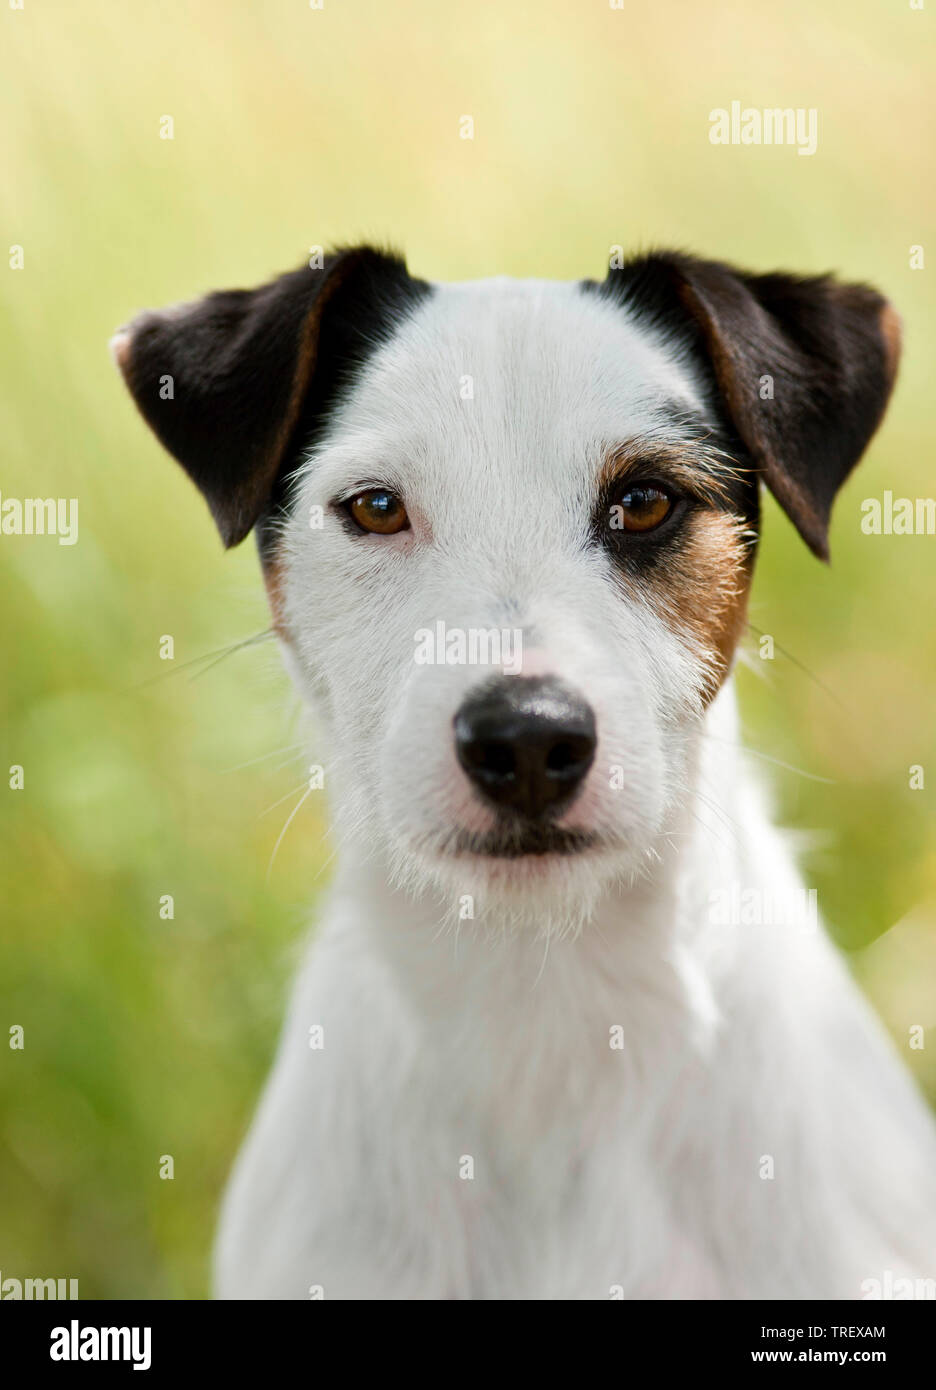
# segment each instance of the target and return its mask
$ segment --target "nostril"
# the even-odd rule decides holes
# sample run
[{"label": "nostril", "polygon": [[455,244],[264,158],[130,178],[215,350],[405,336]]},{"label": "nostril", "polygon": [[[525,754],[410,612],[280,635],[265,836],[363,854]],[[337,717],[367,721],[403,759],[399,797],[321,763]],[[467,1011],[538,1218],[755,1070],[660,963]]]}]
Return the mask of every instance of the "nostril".
[{"label": "nostril", "polygon": [[476,746],[472,758],[475,768],[483,774],[493,778],[506,779],[515,775],[516,769],[516,758],[512,747],[508,744],[491,741]]},{"label": "nostril", "polygon": [[553,745],[547,753],[546,762],[547,771],[557,776],[577,775],[584,764],[586,764],[593,754],[593,742],[585,737],[565,739]]}]

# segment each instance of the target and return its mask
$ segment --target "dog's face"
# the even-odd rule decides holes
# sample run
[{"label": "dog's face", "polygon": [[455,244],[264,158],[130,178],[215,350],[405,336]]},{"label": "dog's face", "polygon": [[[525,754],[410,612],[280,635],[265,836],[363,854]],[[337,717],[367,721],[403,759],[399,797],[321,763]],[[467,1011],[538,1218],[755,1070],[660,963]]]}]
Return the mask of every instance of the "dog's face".
[{"label": "dog's face", "polygon": [[255,522],[276,625],[295,677],[329,719],[329,776],[343,833],[383,850],[402,879],[533,908],[585,913],[607,879],[646,867],[685,797],[700,718],[728,672],[743,623],[757,537],[759,480],[766,480],[813,549],[823,554],[831,500],[880,419],[893,377],[897,351],[894,316],[871,290],[779,276],[753,278],[681,257],[652,257],[613,273],[603,285],[499,281],[432,287],[410,278],[400,262],[365,250],[339,254],[321,271],[299,271],[257,291],[214,296],[200,304],[139,320],[118,339],[117,355],[144,415],[204,490],[227,543],[241,539]]},{"label": "dog's face", "polygon": [[363,365],[299,476],[280,547],[281,623],[305,682],[324,697],[349,817],[389,845],[402,868],[416,862],[468,893],[481,883],[528,888],[545,877],[573,883],[642,865],[684,780],[687,734],[723,671],[738,630],[750,568],[751,514],[757,491],[723,451],[702,381],[614,304],[577,286],[499,281],[436,289]]}]

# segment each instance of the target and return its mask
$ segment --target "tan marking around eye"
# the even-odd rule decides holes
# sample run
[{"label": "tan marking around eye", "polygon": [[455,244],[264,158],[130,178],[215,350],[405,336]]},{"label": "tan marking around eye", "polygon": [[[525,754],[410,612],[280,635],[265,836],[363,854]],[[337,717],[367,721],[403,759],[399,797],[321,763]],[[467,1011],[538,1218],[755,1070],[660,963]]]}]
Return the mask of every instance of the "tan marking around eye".
[{"label": "tan marking around eye", "polygon": [[284,612],[284,568],[282,562],[274,556],[262,563],[262,572],[272,616],[272,627],[283,642],[290,642],[290,635],[285,623]]},{"label": "tan marking around eye", "polygon": [[689,637],[700,653],[703,664],[703,701],[708,704],[721,686],[731,668],[736,647],[744,631],[753,565],[753,550],[745,535],[744,521],[732,514],[712,509],[695,512],[689,519],[684,539],[674,551],[671,561],[647,579],[647,590],[662,616],[678,633]]},{"label": "tan marking around eye", "polygon": [[729,672],[739,640],[744,632],[754,557],[753,540],[742,518],[718,505],[728,502],[728,482],[744,472],[719,450],[696,443],[680,446],[657,444],[646,447],[637,441],[621,444],[609,451],[598,479],[602,491],[613,483],[655,476],[709,496],[716,505],[695,510],[687,520],[684,536],[663,565],[641,582],[648,597],[673,630],[693,643],[703,663],[702,694],[706,705],[714,697]]},{"label": "tan marking around eye", "polygon": [[602,493],[613,483],[657,478],[704,492],[714,500],[727,500],[729,482],[743,471],[719,450],[700,443],[678,446],[666,444],[643,445],[636,442],[620,444],[608,451],[598,475],[597,486]]}]

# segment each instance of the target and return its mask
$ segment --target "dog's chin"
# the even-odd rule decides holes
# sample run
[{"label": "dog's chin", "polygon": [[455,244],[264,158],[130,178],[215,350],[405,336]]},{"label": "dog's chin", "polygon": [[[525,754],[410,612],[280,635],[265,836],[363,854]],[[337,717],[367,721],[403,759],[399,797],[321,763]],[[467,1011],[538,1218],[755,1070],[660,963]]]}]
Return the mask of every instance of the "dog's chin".
[{"label": "dog's chin", "polygon": [[439,894],[455,916],[468,914],[480,923],[486,919],[497,925],[532,926],[545,931],[575,931],[587,923],[603,893],[611,883],[631,878],[645,858],[634,843],[589,830],[515,823],[472,832],[460,828],[396,849],[395,877],[411,891]]}]

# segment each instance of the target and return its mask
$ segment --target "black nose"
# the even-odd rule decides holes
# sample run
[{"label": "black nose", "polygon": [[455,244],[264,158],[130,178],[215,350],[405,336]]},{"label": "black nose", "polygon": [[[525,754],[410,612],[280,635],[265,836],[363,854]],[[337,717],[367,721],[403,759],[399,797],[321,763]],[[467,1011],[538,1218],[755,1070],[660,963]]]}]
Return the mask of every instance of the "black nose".
[{"label": "black nose", "polygon": [[594,758],[596,743],[595,719],[591,707],[559,681],[552,678],[501,676],[468,697],[456,714],[454,723],[457,760],[487,802],[532,819],[558,813],[573,801]]}]

